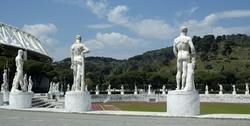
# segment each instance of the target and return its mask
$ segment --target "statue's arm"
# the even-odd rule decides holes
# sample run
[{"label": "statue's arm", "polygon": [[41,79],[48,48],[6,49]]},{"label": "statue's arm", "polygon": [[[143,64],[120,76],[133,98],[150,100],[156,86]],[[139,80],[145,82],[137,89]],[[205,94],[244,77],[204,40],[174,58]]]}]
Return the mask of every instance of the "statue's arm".
[{"label": "statue's arm", "polygon": [[191,55],[192,53],[195,59],[196,57],[196,53],[195,48],[193,44],[192,40],[189,36],[189,45],[191,49]]},{"label": "statue's arm", "polygon": [[177,51],[176,44],[176,40],[174,40],[173,47],[173,51],[175,56],[177,57]]},{"label": "statue's arm", "polygon": [[73,65],[75,64],[73,64],[74,60],[74,55],[72,46],[70,50],[71,52],[71,67],[69,68],[73,69]]},{"label": "statue's arm", "polygon": [[82,55],[86,53],[89,53],[90,52],[89,48],[85,47],[87,46],[82,45],[83,47],[83,51],[81,53]]}]

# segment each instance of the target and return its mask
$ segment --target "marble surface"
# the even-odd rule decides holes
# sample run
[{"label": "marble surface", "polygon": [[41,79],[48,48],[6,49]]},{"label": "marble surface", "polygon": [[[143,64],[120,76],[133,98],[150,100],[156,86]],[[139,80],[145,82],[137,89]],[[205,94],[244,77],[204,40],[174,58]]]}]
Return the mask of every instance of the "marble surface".
[{"label": "marble surface", "polygon": [[87,94],[89,93],[84,92],[80,92],[70,91],[71,92],[66,92],[65,99],[65,110],[68,111],[73,112],[90,111],[91,109],[91,95]]},{"label": "marble surface", "polygon": [[197,91],[169,91],[167,97],[167,111],[168,115],[177,116],[192,116],[200,114],[200,102],[199,95]]},{"label": "marble surface", "polygon": [[32,92],[11,92],[9,98],[9,103],[10,107],[15,108],[30,108],[32,104],[32,98],[34,95],[34,93]]}]

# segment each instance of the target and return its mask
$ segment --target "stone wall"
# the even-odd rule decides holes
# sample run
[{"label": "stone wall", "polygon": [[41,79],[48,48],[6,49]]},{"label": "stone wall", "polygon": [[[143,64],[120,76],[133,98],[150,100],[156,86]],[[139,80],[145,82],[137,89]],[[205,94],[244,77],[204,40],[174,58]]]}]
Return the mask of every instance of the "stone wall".
[{"label": "stone wall", "polygon": [[[98,95],[91,95],[92,102],[166,102],[167,100],[167,94],[149,94],[151,95],[145,94],[136,94],[138,95],[130,94],[123,94],[125,95],[117,94],[110,94],[112,95],[105,94],[102,94]],[[250,103],[250,95],[240,94],[233,95],[231,94],[221,94],[223,95],[215,94],[200,94],[200,102],[222,102],[241,103]]]}]

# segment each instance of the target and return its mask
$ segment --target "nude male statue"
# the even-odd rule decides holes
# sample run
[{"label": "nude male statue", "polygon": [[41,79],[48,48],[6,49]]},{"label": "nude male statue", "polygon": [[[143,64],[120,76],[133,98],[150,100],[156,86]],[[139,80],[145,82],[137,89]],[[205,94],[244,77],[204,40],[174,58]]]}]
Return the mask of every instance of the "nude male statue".
[{"label": "nude male statue", "polygon": [[16,76],[15,74],[13,82],[11,92],[19,91],[18,88],[19,84],[18,86],[19,83],[22,89],[23,85],[23,57],[22,59],[23,54],[23,50],[18,50],[18,54],[15,59],[16,65]]},{"label": "nude male statue", "polygon": [[[74,79],[72,87],[72,91],[81,91],[81,80],[84,73],[83,69],[84,63],[84,55],[85,53],[89,53],[90,51],[85,45],[81,43],[81,36],[79,35],[76,36],[76,41],[71,47],[71,69],[73,69],[73,73]],[[84,87],[83,83],[82,86]]]},{"label": "nude male statue", "polygon": [[[190,63],[190,58],[189,47],[191,50],[191,54],[193,54],[195,58],[195,49],[191,38],[187,36],[186,37],[188,29],[185,27],[181,27],[180,30],[180,36],[175,39],[174,42],[173,47],[173,51],[175,55],[177,58],[177,69],[178,71],[176,77],[177,86],[176,90],[183,90],[185,86],[187,73],[187,64]],[[181,87],[180,88],[180,83],[182,83]]]}]

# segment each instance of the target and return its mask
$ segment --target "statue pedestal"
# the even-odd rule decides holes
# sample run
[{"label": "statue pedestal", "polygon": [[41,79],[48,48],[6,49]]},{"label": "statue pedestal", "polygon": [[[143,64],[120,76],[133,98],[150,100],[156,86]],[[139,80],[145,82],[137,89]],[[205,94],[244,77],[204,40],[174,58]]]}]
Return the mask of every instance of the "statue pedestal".
[{"label": "statue pedestal", "polygon": [[138,94],[137,90],[136,92],[135,90],[134,94]]},{"label": "statue pedestal", "polygon": [[3,93],[0,92],[0,105],[3,105],[3,100],[4,102],[3,97]]},{"label": "statue pedestal", "polygon": [[232,94],[235,95],[236,95],[236,91],[233,91]]},{"label": "statue pedestal", "polygon": [[10,92],[8,91],[4,92],[3,93],[3,101],[6,105],[6,102],[8,105]]},{"label": "statue pedestal", "polygon": [[249,93],[249,91],[245,91],[245,94],[248,95]]},{"label": "statue pedestal", "polygon": [[99,95],[99,91],[96,91],[95,94],[98,95]]},{"label": "statue pedestal", "polygon": [[65,110],[72,112],[73,112],[90,111],[92,107],[91,102],[91,95],[86,92],[82,92],[68,91],[70,92],[66,92],[65,99]]},{"label": "statue pedestal", "polygon": [[209,94],[209,92],[207,91],[205,91],[205,94]]},{"label": "statue pedestal", "polygon": [[124,91],[121,91],[120,94],[123,95],[124,93]]},{"label": "statue pedestal", "polygon": [[32,99],[34,95],[34,93],[32,92],[10,92],[9,99],[9,103],[10,107],[15,108],[31,108],[32,106]]},{"label": "statue pedestal", "polygon": [[108,91],[108,95],[111,95],[111,91]]},{"label": "statue pedestal", "polygon": [[162,91],[162,94],[166,94],[166,91]]},{"label": "statue pedestal", "polygon": [[183,91],[180,90],[176,91],[169,91],[167,95],[167,113],[168,115],[177,116],[192,116],[200,114],[200,104],[199,95],[197,91]]},{"label": "statue pedestal", "polygon": [[224,93],[221,91],[219,91],[219,94],[222,95]]}]

